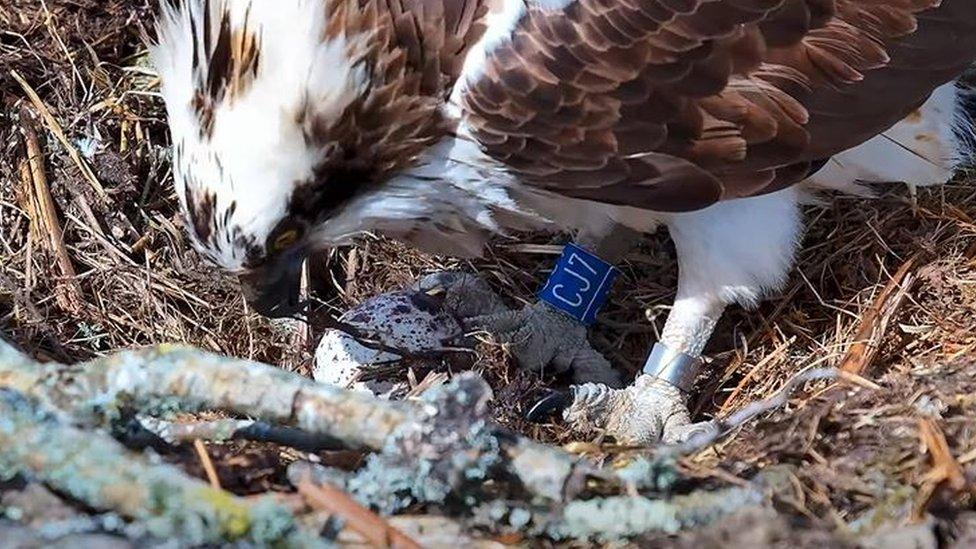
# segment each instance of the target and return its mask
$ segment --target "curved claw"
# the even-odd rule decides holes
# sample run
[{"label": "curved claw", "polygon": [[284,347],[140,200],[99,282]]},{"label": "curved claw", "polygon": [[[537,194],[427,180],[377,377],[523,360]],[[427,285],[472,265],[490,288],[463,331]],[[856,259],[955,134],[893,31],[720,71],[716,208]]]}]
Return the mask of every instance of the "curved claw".
[{"label": "curved claw", "polygon": [[560,414],[572,404],[574,400],[574,396],[572,392],[566,391],[554,391],[549,391],[532,406],[525,415],[526,420],[535,423],[544,423],[555,415]]},{"label": "curved claw", "polygon": [[581,433],[599,433],[611,436],[620,443],[644,446],[680,441],[685,438],[691,423],[683,395],[678,389],[666,381],[647,375],[641,375],[626,389],[614,389],[601,384],[586,384],[573,387],[574,400],[562,415],[574,431]]}]

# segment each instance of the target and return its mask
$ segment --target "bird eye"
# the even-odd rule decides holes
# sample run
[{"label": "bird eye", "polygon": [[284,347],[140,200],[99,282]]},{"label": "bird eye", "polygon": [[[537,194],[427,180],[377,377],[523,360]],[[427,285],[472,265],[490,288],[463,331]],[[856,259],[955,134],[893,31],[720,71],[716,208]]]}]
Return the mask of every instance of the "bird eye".
[{"label": "bird eye", "polygon": [[299,240],[300,232],[298,229],[289,229],[278,235],[274,240],[272,244],[272,249],[276,252],[284,250],[292,246]]}]

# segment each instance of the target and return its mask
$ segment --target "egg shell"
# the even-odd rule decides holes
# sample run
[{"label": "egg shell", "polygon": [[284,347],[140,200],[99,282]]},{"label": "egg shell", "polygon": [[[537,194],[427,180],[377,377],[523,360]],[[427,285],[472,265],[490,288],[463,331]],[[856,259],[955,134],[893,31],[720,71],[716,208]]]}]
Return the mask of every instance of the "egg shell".
[{"label": "egg shell", "polygon": [[[387,347],[407,353],[420,353],[452,345],[463,336],[463,329],[454,317],[443,309],[441,300],[418,290],[411,289],[379,295],[356,306],[340,317],[341,321],[354,327],[372,339],[381,342]],[[313,378],[319,382],[378,393],[377,388],[371,388],[366,384],[353,382],[364,367],[400,361],[403,357],[391,350],[380,350],[365,346],[349,335],[339,330],[331,329],[324,334],[317,348]]]}]

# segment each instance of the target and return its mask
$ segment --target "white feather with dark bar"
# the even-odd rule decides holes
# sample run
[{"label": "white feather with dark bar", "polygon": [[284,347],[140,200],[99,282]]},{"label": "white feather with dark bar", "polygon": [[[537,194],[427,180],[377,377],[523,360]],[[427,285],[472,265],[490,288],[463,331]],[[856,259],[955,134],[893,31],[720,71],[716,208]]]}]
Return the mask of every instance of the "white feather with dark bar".
[{"label": "white feather with dark bar", "polygon": [[[192,227],[197,223],[196,238],[204,252],[228,270],[241,270],[251,246],[261,247],[277,223],[284,217],[295,184],[314,178],[314,170],[325,154],[321,145],[309,143],[302,121],[314,119],[327,125],[336,121],[346,107],[363,93],[368,80],[363,69],[354,65],[345,53],[363,37],[346,35],[325,40],[326,14],[319,1],[295,0],[276,2],[253,2],[249,0],[177,1],[178,8],[165,1],[159,25],[159,42],[151,52],[161,77],[174,143],[177,193],[190,213]],[[232,60],[240,53],[242,41],[252,39],[256,48],[252,69],[231,65],[214,66],[223,24],[227,26]],[[245,82],[239,71],[254,70]]]}]

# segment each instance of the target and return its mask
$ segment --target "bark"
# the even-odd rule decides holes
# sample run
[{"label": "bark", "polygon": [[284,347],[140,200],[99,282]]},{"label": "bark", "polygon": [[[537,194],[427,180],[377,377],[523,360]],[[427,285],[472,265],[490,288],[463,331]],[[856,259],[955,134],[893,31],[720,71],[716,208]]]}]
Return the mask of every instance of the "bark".
[{"label": "bark", "polygon": [[[367,467],[377,470],[385,490],[427,491],[431,485],[420,485],[414,490],[392,480],[394,471],[404,472],[403,483],[418,479],[410,469],[420,455],[451,456],[461,446],[481,450],[479,468],[500,467],[516,477],[533,495],[557,502],[573,495],[562,488],[580,486],[587,475],[600,475],[594,468],[565,452],[536,443],[504,431],[488,421],[486,403],[491,389],[475,375],[462,375],[451,385],[435,389],[425,402],[391,402],[321,384],[271,366],[209,354],[193,349],[169,345],[121,353],[80,365],[36,364],[0,341],[0,387],[9,387],[68,414],[72,420],[98,426],[121,417],[124,409],[146,415],[207,410],[220,410],[248,416],[265,423],[300,429],[311,437],[329,437],[350,446],[381,450]],[[456,462],[454,470],[438,470],[437,490],[456,485],[460,478],[473,473],[457,470],[462,466]],[[440,438],[421,453],[416,445],[424,436]],[[396,460],[403,460],[408,469],[400,467]],[[456,435],[466,431],[468,440]]]},{"label": "bark", "polygon": [[345,445],[336,439],[325,435],[317,435],[292,427],[280,427],[261,422],[250,420],[226,419],[211,421],[190,423],[174,422],[147,416],[136,418],[141,426],[170,444],[201,440],[215,442],[224,442],[234,440],[245,440],[255,442],[268,442],[297,449],[302,451],[315,453],[324,451],[345,449]]},{"label": "bark", "polygon": [[150,535],[164,539],[176,539],[192,545],[240,540],[260,544],[282,544],[295,547],[324,546],[315,536],[301,529],[289,511],[268,497],[252,504],[189,477],[174,467],[154,462],[150,457],[132,454],[106,434],[82,430],[62,422],[25,396],[9,389],[0,390],[0,477],[9,478],[23,474],[98,510],[110,510],[144,525]]},{"label": "bark", "polygon": [[355,447],[379,448],[396,428],[408,419],[412,407],[406,403],[382,401],[363,395],[320,384],[271,366],[209,354],[190,348],[166,345],[141,350],[127,351],[79,365],[36,364],[0,341],[0,387],[12,388],[73,415],[75,419],[96,423],[119,418],[121,409],[129,407],[146,414],[165,412],[195,412],[206,409],[221,410],[258,418],[266,422],[299,428],[310,433],[329,436]]}]

